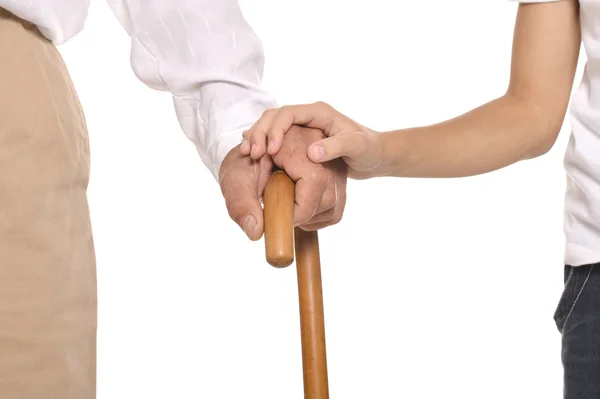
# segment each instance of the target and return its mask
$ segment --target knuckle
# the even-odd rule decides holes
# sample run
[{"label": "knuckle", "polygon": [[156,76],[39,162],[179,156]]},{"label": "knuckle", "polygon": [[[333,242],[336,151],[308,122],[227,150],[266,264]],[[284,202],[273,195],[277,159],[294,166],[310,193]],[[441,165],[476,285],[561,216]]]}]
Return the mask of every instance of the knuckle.
[{"label": "knuckle", "polygon": [[269,138],[274,139],[280,139],[284,136],[285,132],[283,129],[279,128],[280,129],[276,129],[270,130],[268,134]]},{"label": "knuckle", "polygon": [[328,176],[327,172],[324,167],[321,166],[323,165],[317,165],[321,167],[318,167],[312,168],[310,172],[310,179],[319,184],[324,185],[326,184],[328,180]]},{"label": "knuckle", "polygon": [[329,224],[333,219],[335,215],[335,208],[334,210],[333,208],[328,211],[323,213],[322,217],[321,218],[321,222]]},{"label": "knuckle", "polygon": [[279,111],[277,115],[277,119],[280,123],[282,122],[284,123],[291,119],[293,120],[293,116],[294,116],[292,108],[289,106],[282,106],[279,110]]},{"label": "knuckle", "polygon": [[324,110],[328,110],[332,109],[331,105],[323,101],[319,101],[315,103],[316,106]]},{"label": "knuckle", "polygon": [[327,190],[326,190],[322,198],[321,203],[321,207],[325,209],[332,209],[336,204],[336,198],[335,193],[333,189],[329,189]]},{"label": "knuckle", "polygon": [[263,118],[272,116],[278,112],[278,109],[276,108],[272,108],[264,111],[262,115]]},{"label": "knuckle", "polygon": [[235,220],[237,218],[238,218],[241,213],[241,206],[238,200],[234,198],[226,198],[226,208],[230,217]]}]

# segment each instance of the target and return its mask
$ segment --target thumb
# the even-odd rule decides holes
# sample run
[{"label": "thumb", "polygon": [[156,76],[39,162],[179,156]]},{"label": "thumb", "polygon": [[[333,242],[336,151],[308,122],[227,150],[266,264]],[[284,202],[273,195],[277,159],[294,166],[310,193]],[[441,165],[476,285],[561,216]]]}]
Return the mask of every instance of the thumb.
[{"label": "thumb", "polygon": [[343,134],[335,135],[313,143],[308,149],[308,156],[310,160],[316,163],[321,163],[342,157],[347,157],[356,160],[365,153],[367,143],[363,136],[360,132],[354,132]]},{"label": "thumb", "polygon": [[229,215],[234,222],[243,230],[250,240],[255,241],[259,240],[262,236],[263,232],[263,211],[258,198],[258,191],[256,181],[249,185],[246,180],[240,184],[224,182],[223,190]]}]

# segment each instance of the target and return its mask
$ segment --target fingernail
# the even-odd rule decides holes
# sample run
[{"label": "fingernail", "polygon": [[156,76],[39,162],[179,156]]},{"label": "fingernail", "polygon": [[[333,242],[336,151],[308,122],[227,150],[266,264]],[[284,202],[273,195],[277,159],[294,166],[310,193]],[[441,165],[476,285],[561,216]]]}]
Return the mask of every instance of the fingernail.
[{"label": "fingernail", "polygon": [[325,154],[323,146],[319,145],[316,145],[312,147],[311,152],[312,150],[313,159],[317,161],[321,159],[325,156]]},{"label": "fingernail", "polygon": [[270,140],[268,146],[268,150],[271,151],[273,150],[275,146],[275,142],[274,140]]},{"label": "fingernail", "polygon": [[244,219],[242,224],[244,232],[249,238],[254,231],[256,226],[256,220],[254,216],[250,215],[249,215],[244,218]]}]

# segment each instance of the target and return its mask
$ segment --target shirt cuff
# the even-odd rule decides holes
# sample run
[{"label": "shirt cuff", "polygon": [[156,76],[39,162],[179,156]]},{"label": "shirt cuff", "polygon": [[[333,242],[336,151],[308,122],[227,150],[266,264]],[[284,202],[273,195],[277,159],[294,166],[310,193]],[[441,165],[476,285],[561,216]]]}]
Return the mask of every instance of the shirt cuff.
[{"label": "shirt cuff", "polygon": [[173,98],[178,119],[183,130],[187,137],[194,143],[202,161],[209,170],[217,182],[219,182],[219,170],[224,159],[231,150],[241,143],[243,131],[249,129],[262,115],[268,109],[278,107],[276,101],[267,94],[262,99],[254,98],[250,100],[236,103],[228,107],[208,114],[211,116],[203,118],[201,116],[199,101],[192,97],[180,98]]}]

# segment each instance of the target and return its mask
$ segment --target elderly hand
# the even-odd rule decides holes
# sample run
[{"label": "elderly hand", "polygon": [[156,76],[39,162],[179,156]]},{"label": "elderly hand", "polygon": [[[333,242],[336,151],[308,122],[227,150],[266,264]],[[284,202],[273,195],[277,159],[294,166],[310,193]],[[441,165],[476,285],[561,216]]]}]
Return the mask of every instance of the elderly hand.
[{"label": "elderly hand", "polygon": [[307,157],[307,150],[311,144],[324,138],[321,130],[292,126],[283,139],[280,150],[273,157],[266,155],[257,160],[241,155],[239,146],[231,150],[220,167],[220,183],[230,217],[240,226],[251,240],[259,240],[263,233],[263,213],[261,202],[265,187],[274,165],[285,171],[296,184],[295,193],[294,224],[305,230],[317,230],[337,223],[341,220],[346,200],[347,167],[340,159],[320,164],[314,163]]}]

